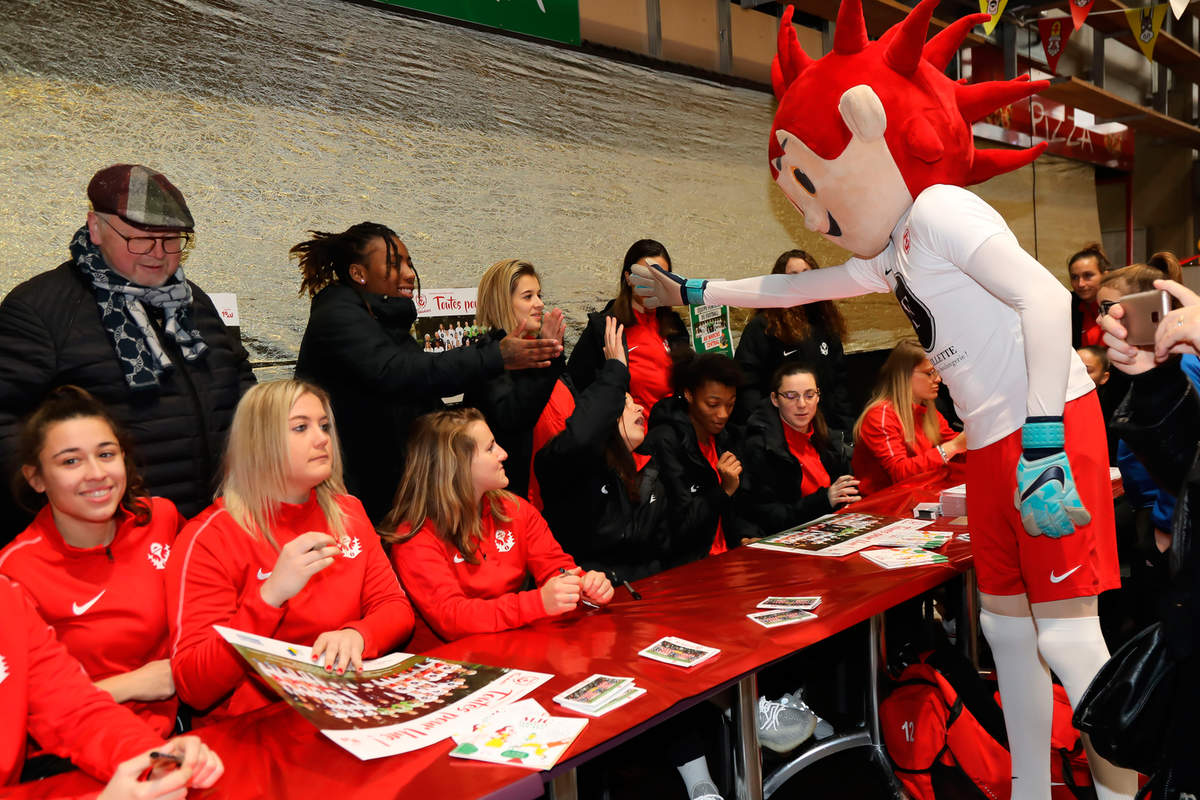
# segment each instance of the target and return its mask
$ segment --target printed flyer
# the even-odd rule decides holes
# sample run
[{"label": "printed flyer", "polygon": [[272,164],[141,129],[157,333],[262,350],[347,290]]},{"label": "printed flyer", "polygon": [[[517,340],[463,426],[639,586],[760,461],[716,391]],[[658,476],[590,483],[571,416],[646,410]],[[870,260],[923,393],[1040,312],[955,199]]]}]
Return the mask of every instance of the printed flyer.
[{"label": "printed flyer", "polygon": [[366,760],[417,750],[471,729],[480,719],[517,700],[551,678],[550,674],[459,662],[427,656],[398,653],[365,662],[361,674],[333,675],[311,660],[311,648],[219,626],[213,626],[281,697],[329,738],[360,759]]},{"label": "printed flyer", "polygon": [[804,525],[793,528],[763,539],[749,546],[755,548],[822,556],[840,557],[873,546],[879,545],[897,535],[921,529],[931,524],[931,521],[858,513],[831,514]]}]

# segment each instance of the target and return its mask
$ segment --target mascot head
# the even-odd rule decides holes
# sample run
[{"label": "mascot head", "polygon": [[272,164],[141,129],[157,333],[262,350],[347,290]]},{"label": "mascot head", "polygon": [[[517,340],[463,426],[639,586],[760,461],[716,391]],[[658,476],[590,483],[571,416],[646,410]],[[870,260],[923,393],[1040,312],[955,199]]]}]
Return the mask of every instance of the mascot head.
[{"label": "mascot head", "polygon": [[860,0],[841,0],[832,52],[814,61],[800,48],[792,23],[793,7],[786,8],[779,31],[778,50],[772,66],[772,85],[779,104],[772,127],[769,154],[772,173],[784,193],[805,217],[807,227],[860,257],[872,257],[884,249],[897,222],[920,192],[933,184],[971,185],[1030,163],[1047,147],[1045,142],[1027,150],[975,150],[970,125],[998,108],[1046,88],[1048,82],[1023,79],[966,85],[953,81],[943,72],[971,28],[990,18],[988,14],[973,14],[956,21],[926,43],[926,32],[938,0],[924,0],[877,41],[869,41]]}]

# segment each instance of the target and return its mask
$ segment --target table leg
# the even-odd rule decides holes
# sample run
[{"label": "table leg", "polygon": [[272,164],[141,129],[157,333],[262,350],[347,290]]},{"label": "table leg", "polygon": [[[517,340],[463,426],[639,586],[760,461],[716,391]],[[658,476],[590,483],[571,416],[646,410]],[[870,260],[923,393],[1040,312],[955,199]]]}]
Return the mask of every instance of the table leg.
[{"label": "table leg", "polygon": [[883,741],[879,711],[881,699],[880,694],[880,682],[883,678],[883,634],[884,618],[882,614],[871,617],[869,623],[868,646],[868,662],[869,666],[866,722],[867,730],[871,740],[874,758],[888,780],[891,795],[898,800],[904,800],[905,796],[902,788],[894,772]]},{"label": "table leg", "polygon": [[553,800],[577,800],[578,795],[577,772],[575,768],[554,777],[549,784],[549,797]]},{"label": "table leg", "polygon": [[734,732],[736,740],[734,754],[734,797],[738,800],[763,800],[762,762],[757,730],[757,714],[758,696],[756,675],[752,673],[738,683],[735,706],[733,710]]},{"label": "table leg", "polygon": [[977,672],[979,668],[979,630],[978,626],[979,608],[979,597],[975,571],[972,567],[963,574],[963,588],[962,617],[959,621],[959,634],[965,649],[965,654]]}]

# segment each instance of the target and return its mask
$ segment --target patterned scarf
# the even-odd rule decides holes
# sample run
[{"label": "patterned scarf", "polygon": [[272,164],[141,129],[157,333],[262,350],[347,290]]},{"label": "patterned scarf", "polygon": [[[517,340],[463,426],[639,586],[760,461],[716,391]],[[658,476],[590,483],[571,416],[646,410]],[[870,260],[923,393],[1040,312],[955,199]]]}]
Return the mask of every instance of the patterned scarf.
[{"label": "patterned scarf", "polygon": [[77,268],[90,284],[103,324],[109,335],[129,388],[136,391],[157,388],[162,374],[174,366],[163,348],[147,314],[145,303],[161,310],[165,323],[165,333],[172,338],[187,361],[193,361],[204,355],[208,347],[194,327],[190,315],[192,294],[181,267],[163,287],[144,287],[133,284],[107,266],[98,247],[92,243],[85,225],[76,232],[70,244],[70,252]]}]

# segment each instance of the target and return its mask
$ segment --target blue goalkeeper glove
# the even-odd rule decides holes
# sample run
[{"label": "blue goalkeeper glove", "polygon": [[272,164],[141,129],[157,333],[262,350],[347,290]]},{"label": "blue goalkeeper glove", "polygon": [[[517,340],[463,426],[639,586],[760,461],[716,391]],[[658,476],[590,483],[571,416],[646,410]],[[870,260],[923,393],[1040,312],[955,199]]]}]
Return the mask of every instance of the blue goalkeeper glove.
[{"label": "blue goalkeeper glove", "polygon": [[1084,507],[1076,489],[1070,464],[1064,450],[1064,437],[1062,417],[1028,417],[1022,428],[1022,455],[1018,462],[1016,474],[1017,486],[1014,500],[1026,532],[1033,536],[1045,535],[1055,539],[1073,534],[1076,528],[1090,522],[1090,513]]},{"label": "blue goalkeeper glove", "polygon": [[707,280],[685,279],[659,267],[634,264],[631,268],[631,274],[627,277],[627,281],[646,308],[651,309],[661,306],[696,305],[704,305],[704,290],[707,284]]}]

